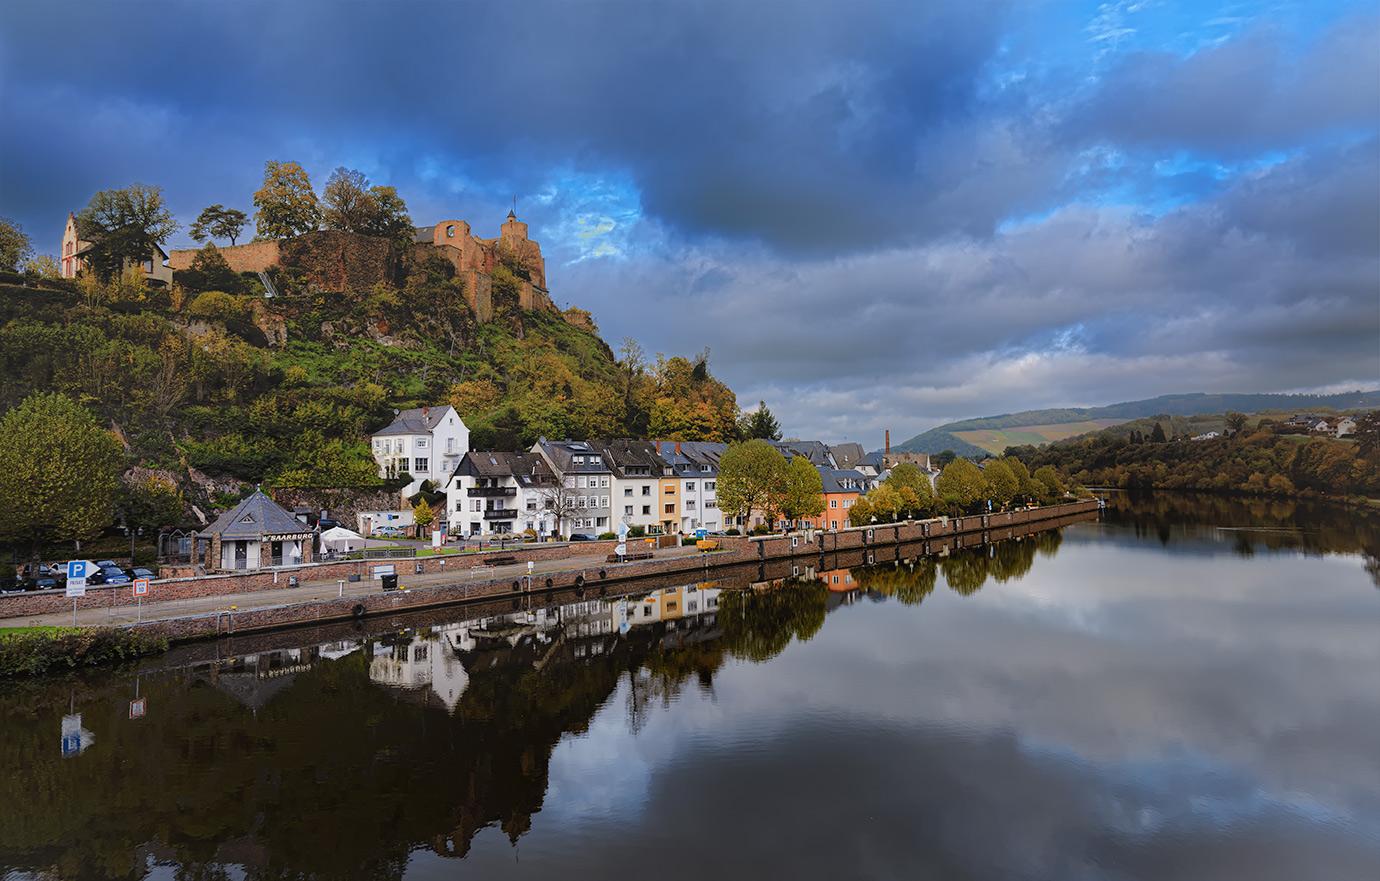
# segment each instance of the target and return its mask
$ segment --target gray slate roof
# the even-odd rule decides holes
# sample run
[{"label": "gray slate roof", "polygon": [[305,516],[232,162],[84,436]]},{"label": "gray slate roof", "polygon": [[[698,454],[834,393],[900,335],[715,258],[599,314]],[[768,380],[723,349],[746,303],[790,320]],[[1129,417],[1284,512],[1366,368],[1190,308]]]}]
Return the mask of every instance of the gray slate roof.
[{"label": "gray slate roof", "polygon": [[400,411],[392,424],[373,434],[374,437],[393,435],[410,435],[429,434],[440,422],[450,409],[448,405],[442,405],[437,407],[408,409]]},{"label": "gray slate roof", "polygon": [[266,535],[308,535],[312,530],[285,509],[277,504],[260,490],[256,492],[222,515],[208,527],[200,532],[201,535],[221,534],[222,540],[262,539]]}]

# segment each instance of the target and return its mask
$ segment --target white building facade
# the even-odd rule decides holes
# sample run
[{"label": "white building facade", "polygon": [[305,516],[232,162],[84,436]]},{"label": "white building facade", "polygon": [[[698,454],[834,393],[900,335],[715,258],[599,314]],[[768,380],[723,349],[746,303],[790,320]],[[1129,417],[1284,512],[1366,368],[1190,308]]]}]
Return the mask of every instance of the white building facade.
[{"label": "white building facade", "polygon": [[413,480],[402,490],[404,497],[419,492],[422,482],[430,480],[435,487],[444,487],[469,449],[469,430],[454,409],[447,405],[433,408],[424,407],[400,411],[392,424],[371,436],[371,450],[379,468],[379,476],[386,479],[401,474],[409,474]]}]

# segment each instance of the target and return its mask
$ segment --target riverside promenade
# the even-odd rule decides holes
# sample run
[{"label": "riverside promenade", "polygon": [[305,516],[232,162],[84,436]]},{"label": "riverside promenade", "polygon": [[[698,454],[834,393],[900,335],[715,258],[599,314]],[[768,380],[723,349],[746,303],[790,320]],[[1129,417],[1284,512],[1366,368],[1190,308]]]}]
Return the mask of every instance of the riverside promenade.
[{"label": "riverside promenade", "polygon": [[[134,627],[178,641],[296,626],[306,626],[498,598],[569,589],[577,598],[592,590],[598,595],[659,579],[711,581],[714,571],[736,566],[758,566],[758,581],[768,581],[767,569],[785,566],[780,575],[897,560],[903,549],[915,555],[938,555],[1098,516],[1098,502],[1087,500],[1019,511],[750,537],[719,537],[716,551],[677,546],[638,552],[641,559],[608,563],[614,542],[521,546],[501,555],[502,565],[488,565],[481,557],[453,555],[310,564],[288,570],[263,570],[152,582],[148,600],[137,604],[128,585],[98,588],[73,601],[58,591],[0,597],[0,618],[12,625],[76,625]],[[397,574],[398,590],[382,591],[379,574]]]}]

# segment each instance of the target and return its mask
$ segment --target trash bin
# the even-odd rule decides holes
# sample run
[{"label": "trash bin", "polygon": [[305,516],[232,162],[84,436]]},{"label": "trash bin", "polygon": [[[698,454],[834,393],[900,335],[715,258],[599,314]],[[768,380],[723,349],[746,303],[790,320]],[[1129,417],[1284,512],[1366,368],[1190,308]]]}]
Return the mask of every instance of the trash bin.
[{"label": "trash bin", "polygon": [[397,590],[398,588],[397,580],[398,576],[395,574],[385,574],[381,576],[382,589],[386,591]]}]

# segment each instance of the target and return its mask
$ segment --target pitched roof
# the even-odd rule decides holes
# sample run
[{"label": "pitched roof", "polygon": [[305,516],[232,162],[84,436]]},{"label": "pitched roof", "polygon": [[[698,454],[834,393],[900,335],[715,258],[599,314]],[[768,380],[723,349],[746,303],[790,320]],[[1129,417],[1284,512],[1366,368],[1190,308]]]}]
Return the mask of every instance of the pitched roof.
[{"label": "pitched roof", "polygon": [[452,409],[448,404],[437,407],[426,407],[403,410],[398,413],[393,423],[372,435],[373,436],[429,434]]},{"label": "pitched roof", "polygon": [[310,528],[272,500],[259,489],[253,494],[219,517],[208,527],[201,531],[201,535],[220,534],[223,540],[248,539],[260,539],[265,535],[290,534],[303,534],[311,532]]},{"label": "pitched roof", "polygon": [[846,442],[834,445],[829,448],[833,455],[839,468],[846,469],[852,468],[862,460],[865,454],[863,447],[860,443],[852,442]]}]

